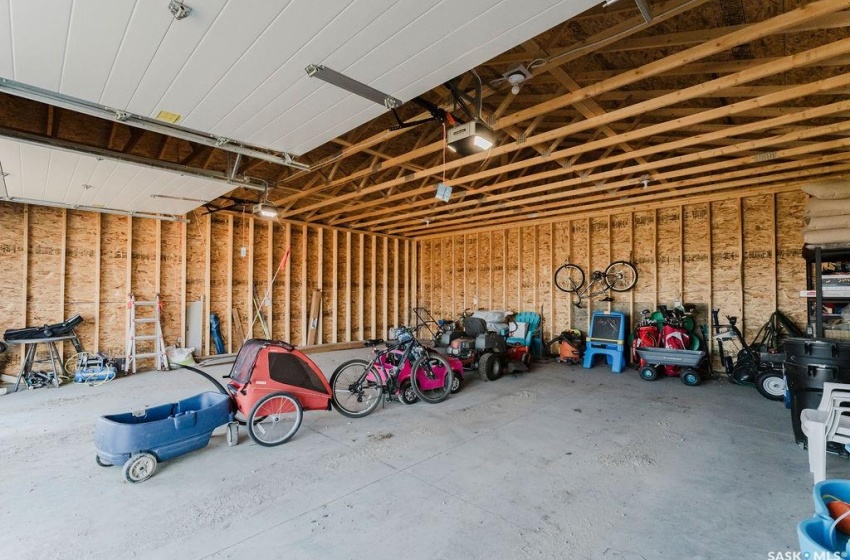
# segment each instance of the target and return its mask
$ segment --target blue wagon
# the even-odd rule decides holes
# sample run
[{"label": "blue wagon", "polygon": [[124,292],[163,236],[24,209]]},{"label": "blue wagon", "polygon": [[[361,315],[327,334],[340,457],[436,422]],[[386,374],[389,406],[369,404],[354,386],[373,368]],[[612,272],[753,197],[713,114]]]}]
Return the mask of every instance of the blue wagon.
[{"label": "blue wagon", "polygon": [[123,475],[128,482],[134,483],[143,482],[153,475],[159,461],[164,461],[204,447],[208,444],[213,431],[218,427],[227,424],[227,445],[235,445],[238,437],[238,426],[233,417],[232,401],[229,395],[218,392],[205,392],[180,401],[148,408],[143,411],[101,416],[96,423],[95,431],[96,463],[101,466],[123,465]]}]

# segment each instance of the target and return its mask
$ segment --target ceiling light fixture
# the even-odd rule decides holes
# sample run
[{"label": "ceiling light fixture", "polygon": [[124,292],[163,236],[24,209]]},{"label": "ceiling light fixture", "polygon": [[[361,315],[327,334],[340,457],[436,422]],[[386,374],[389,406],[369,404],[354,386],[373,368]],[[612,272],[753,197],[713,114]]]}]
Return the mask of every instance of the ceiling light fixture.
[{"label": "ceiling light fixture", "polygon": [[398,99],[327,67],[322,65],[309,64],[305,69],[308,76],[312,78],[314,77],[378,104],[384,106],[388,109],[394,109],[401,106],[402,102]]},{"label": "ceiling light fixture", "polygon": [[229,152],[240,154],[253,158],[306,171],[310,171],[310,166],[294,160],[291,155],[285,152],[279,153],[271,153],[256,147],[191,129],[178,126],[90,102],[77,98],[57,93],[4,78],[0,78],[0,92],[6,93],[77,112],[112,121],[116,120],[130,126],[216,148]]},{"label": "ceiling light fixture", "polygon": [[519,94],[521,86],[524,82],[532,77],[532,75],[524,65],[521,64],[509,70],[503,74],[504,78],[511,86],[511,93],[515,95]]},{"label": "ceiling light fixture", "polygon": [[646,174],[642,176],[641,177],[639,181],[643,185],[643,189],[647,189],[651,180],[651,177]]},{"label": "ceiling light fixture", "polygon": [[187,17],[191,13],[192,9],[184,4],[182,0],[171,0],[169,4],[168,8],[175,20],[181,20]]},{"label": "ceiling light fixture", "polygon": [[447,131],[447,146],[449,150],[463,156],[471,155],[482,151],[489,150],[495,143],[495,135],[494,131],[479,121],[471,121],[467,123],[452,128]]}]

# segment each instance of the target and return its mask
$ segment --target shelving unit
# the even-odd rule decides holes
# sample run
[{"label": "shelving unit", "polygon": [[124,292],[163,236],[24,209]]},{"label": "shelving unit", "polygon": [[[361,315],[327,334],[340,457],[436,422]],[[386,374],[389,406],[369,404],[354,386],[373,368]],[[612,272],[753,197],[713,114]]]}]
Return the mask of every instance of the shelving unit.
[{"label": "shelving unit", "polygon": [[[806,260],[807,291],[803,295],[808,298],[807,310],[808,314],[808,324],[814,326],[814,333],[816,337],[839,338],[850,338],[850,330],[836,329],[828,329],[828,321],[842,318],[841,311],[850,304],[850,247],[834,249],[811,248],[805,247],[803,251],[803,256]],[[835,272],[824,274],[824,266],[827,262],[835,265]],[[826,277],[827,285],[823,284]],[[824,312],[825,307],[828,311]]]}]

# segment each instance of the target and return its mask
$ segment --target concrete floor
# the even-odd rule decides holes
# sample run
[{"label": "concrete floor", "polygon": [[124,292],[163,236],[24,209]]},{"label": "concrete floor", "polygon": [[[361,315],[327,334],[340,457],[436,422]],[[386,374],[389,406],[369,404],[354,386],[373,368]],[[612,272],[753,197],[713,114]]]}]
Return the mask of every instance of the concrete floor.
[{"label": "concrete floor", "polygon": [[[0,396],[0,507],[6,535],[0,548],[3,558],[132,558],[443,559],[584,559],[631,560],[768,558],[770,552],[796,550],[795,523],[813,513],[806,453],[792,441],[789,412],[779,403],[765,400],[753,390],[716,381],[693,389],[674,378],[645,383],[633,370],[614,376],[602,366],[589,370],[553,363],[536,364],[531,373],[486,383],[471,375],[464,390],[439,405],[390,403],[364,419],[348,419],[335,412],[306,412],[301,429],[289,443],[275,449],[256,446],[242,429],[239,446],[228,448],[223,435],[215,435],[207,448],[161,464],[156,476],[139,485],[124,483],[119,468],[100,468],[94,463],[93,426],[98,415],[134,410],[183,398],[212,387],[201,377],[184,372],[148,372],[94,387],[71,385]],[[365,354],[360,350],[314,356],[327,374],[344,359]],[[830,457],[829,475],[850,478],[849,462]],[[210,370],[223,375],[228,365]]]}]

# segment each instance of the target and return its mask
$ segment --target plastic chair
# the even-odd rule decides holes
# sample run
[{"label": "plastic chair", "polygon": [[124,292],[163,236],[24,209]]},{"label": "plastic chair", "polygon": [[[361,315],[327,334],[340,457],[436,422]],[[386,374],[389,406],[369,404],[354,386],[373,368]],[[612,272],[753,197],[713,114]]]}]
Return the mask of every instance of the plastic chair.
[{"label": "plastic chair", "polygon": [[534,312],[527,311],[521,312],[514,316],[513,321],[516,324],[525,323],[526,329],[523,336],[510,336],[506,339],[508,344],[513,344],[517,343],[526,346],[531,347],[534,334],[540,325],[541,319],[540,315]]},{"label": "plastic chair", "polygon": [[826,448],[828,442],[833,441],[843,444],[850,443],[850,410],[850,385],[834,383],[824,383],[822,396],[818,409],[804,409],[801,413],[801,427],[808,440],[808,449],[810,470],[813,474],[815,484],[822,482],[826,477]]}]

